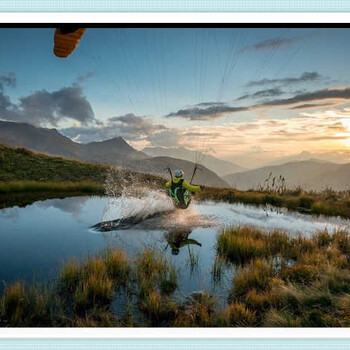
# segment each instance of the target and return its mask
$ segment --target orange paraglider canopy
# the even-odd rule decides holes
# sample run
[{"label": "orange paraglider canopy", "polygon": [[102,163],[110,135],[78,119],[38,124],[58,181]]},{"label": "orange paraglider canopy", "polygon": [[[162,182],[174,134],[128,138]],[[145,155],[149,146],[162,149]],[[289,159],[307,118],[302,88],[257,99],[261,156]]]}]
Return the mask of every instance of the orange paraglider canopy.
[{"label": "orange paraglider canopy", "polygon": [[67,57],[74,51],[86,29],[87,28],[64,27],[60,28],[56,28],[54,39],[54,54],[58,57],[62,58]]}]

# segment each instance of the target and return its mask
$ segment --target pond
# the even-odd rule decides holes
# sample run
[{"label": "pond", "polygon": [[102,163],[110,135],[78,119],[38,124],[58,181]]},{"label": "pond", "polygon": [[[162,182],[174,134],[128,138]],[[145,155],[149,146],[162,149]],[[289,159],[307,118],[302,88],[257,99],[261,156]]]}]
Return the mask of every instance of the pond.
[{"label": "pond", "polygon": [[[156,247],[168,257],[179,271],[180,279],[180,294],[185,296],[194,291],[208,291],[224,298],[232,280],[233,267],[226,267],[220,283],[213,283],[211,272],[216,254],[216,236],[222,227],[228,225],[253,225],[267,229],[283,229],[293,235],[301,234],[310,235],[316,231],[326,229],[330,232],[342,228],[349,228],[349,221],[336,218],[315,217],[266,207],[262,208],[237,204],[206,202],[193,202],[188,210],[175,210],[167,198],[158,193],[152,193],[146,198],[73,197],[62,199],[51,199],[37,202],[24,208],[14,207],[0,211],[0,271],[1,291],[5,284],[20,279],[33,282],[45,281],[57,277],[57,272],[64,262],[70,259],[81,259],[99,252],[108,246],[122,248],[132,256],[143,247]],[[96,224],[130,216],[139,219],[132,225],[124,226],[120,228],[112,226],[110,231],[101,231],[92,227]]]}]

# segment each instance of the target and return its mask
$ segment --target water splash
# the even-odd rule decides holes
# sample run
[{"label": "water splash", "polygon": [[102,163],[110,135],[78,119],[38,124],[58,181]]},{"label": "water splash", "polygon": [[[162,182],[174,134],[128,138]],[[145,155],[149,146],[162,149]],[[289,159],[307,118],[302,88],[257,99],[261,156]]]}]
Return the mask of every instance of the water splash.
[{"label": "water splash", "polygon": [[111,168],[108,174],[105,184],[105,190],[108,197],[108,201],[105,207],[101,218],[101,222],[113,220],[124,220],[131,217],[139,221],[144,220],[159,213],[171,211],[175,209],[172,201],[163,188],[158,189],[151,183],[137,174],[127,172],[119,168]]}]

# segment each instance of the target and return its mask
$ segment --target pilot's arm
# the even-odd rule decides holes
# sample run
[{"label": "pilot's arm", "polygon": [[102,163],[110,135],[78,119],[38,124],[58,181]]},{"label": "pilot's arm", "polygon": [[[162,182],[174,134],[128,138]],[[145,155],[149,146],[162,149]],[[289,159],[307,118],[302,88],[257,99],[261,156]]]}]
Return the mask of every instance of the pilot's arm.
[{"label": "pilot's arm", "polygon": [[165,185],[166,188],[170,188],[171,186],[171,181],[168,181]]},{"label": "pilot's arm", "polygon": [[183,187],[191,192],[196,192],[200,191],[200,186],[197,186],[189,184],[185,179],[183,182]]}]

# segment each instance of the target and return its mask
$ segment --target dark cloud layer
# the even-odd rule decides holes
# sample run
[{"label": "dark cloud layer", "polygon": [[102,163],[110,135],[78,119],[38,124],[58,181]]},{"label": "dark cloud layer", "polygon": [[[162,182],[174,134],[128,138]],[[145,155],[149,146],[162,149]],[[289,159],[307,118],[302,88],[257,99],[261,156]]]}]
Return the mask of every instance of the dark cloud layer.
[{"label": "dark cloud layer", "polygon": [[250,51],[260,51],[274,49],[292,46],[293,45],[298,42],[304,39],[303,37],[292,37],[290,38],[273,38],[261,41],[253,45],[245,46],[241,51],[241,52]]},{"label": "dark cloud layer", "polygon": [[346,88],[338,89],[326,89],[320,90],[313,92],[309,92],[297,95],[293,97],[285,99],[281,99],[269,101],[262,104],[254,105],[253,108],[268,106],[279,106],[295,104],[304,102],[317,101],[325,100],[330,99],[337,99],[350,100],[350,87]]},{"label": "dark cloud layer", "polygon": [[327,100],[332,100],[336,99],[345,100],[350,100],[350,87],[345,88],[335,89],[326,89],[298,94],[290,98],[269,100],[263,103],[254,104],[250,106],[237,107],[233,107],[226,105],[217,107],[199,108],[194,108],[182,109],[176,112],[170,113],[165,117],[179,117],[194,120],[208,120],[218,118],[224,115],[228,115],[234,113],[247,111],[265,107],[284,106],[303,103],[305,108],[306,103]]},{"label": "dark cloud layer", "polygon": [[237,100],[241,100],[249,98],[257,98],[268,97],[279,96],[283,94],[284,92],[279,88],[273,88],[271,89],[261,90],[251,94],[246,94],[238,98]]},{"label": "dark cloud layer", "polygon": [[[82,88],[78,85],[74,85],[69,87],[64,87],[57,91],[49,92],[45,90],[37,91],[30,95],[20,98],[19,103],[17,104],[12,103],[9,97],[0,92],[0,118],[5,120],[21,122],[27,122],[37,126],[48,126],[46,125],[57,126],[58,121],[69,118],[78,121],[84,125],[95,120],[94,113],[90,104],[83,94]],[[8,85],[16,83],[12,80],[3,80]]]},{"label": "dark cloud layer", "polygon": [[203,107],[216,106],[225,105],[225,103],[223,102],[203,102],[199,103],[193,106],[198,107]]},{"label": "dark cloud layer", "polygon": [[251,81],[247,84],[246,85],[247,87],[269,85],[274,84],[289,85],[302,83],[321,80],[323,78],[319,73],[315,72],[304,72],[298,77],[288,77],[277,79],[263,79],[255,81]]},{"label": "dark cloud layer", "polygon": [[246,107],[233,107],[226,105],[220,106],[213,106],[206,108],[194,108],[182,109],[176,112],[166,115],[166,117],[180,117],[192,120],[208,120],[221,117],[224,114],[234,113],[244,111],[246,111],[250,108]]}]

